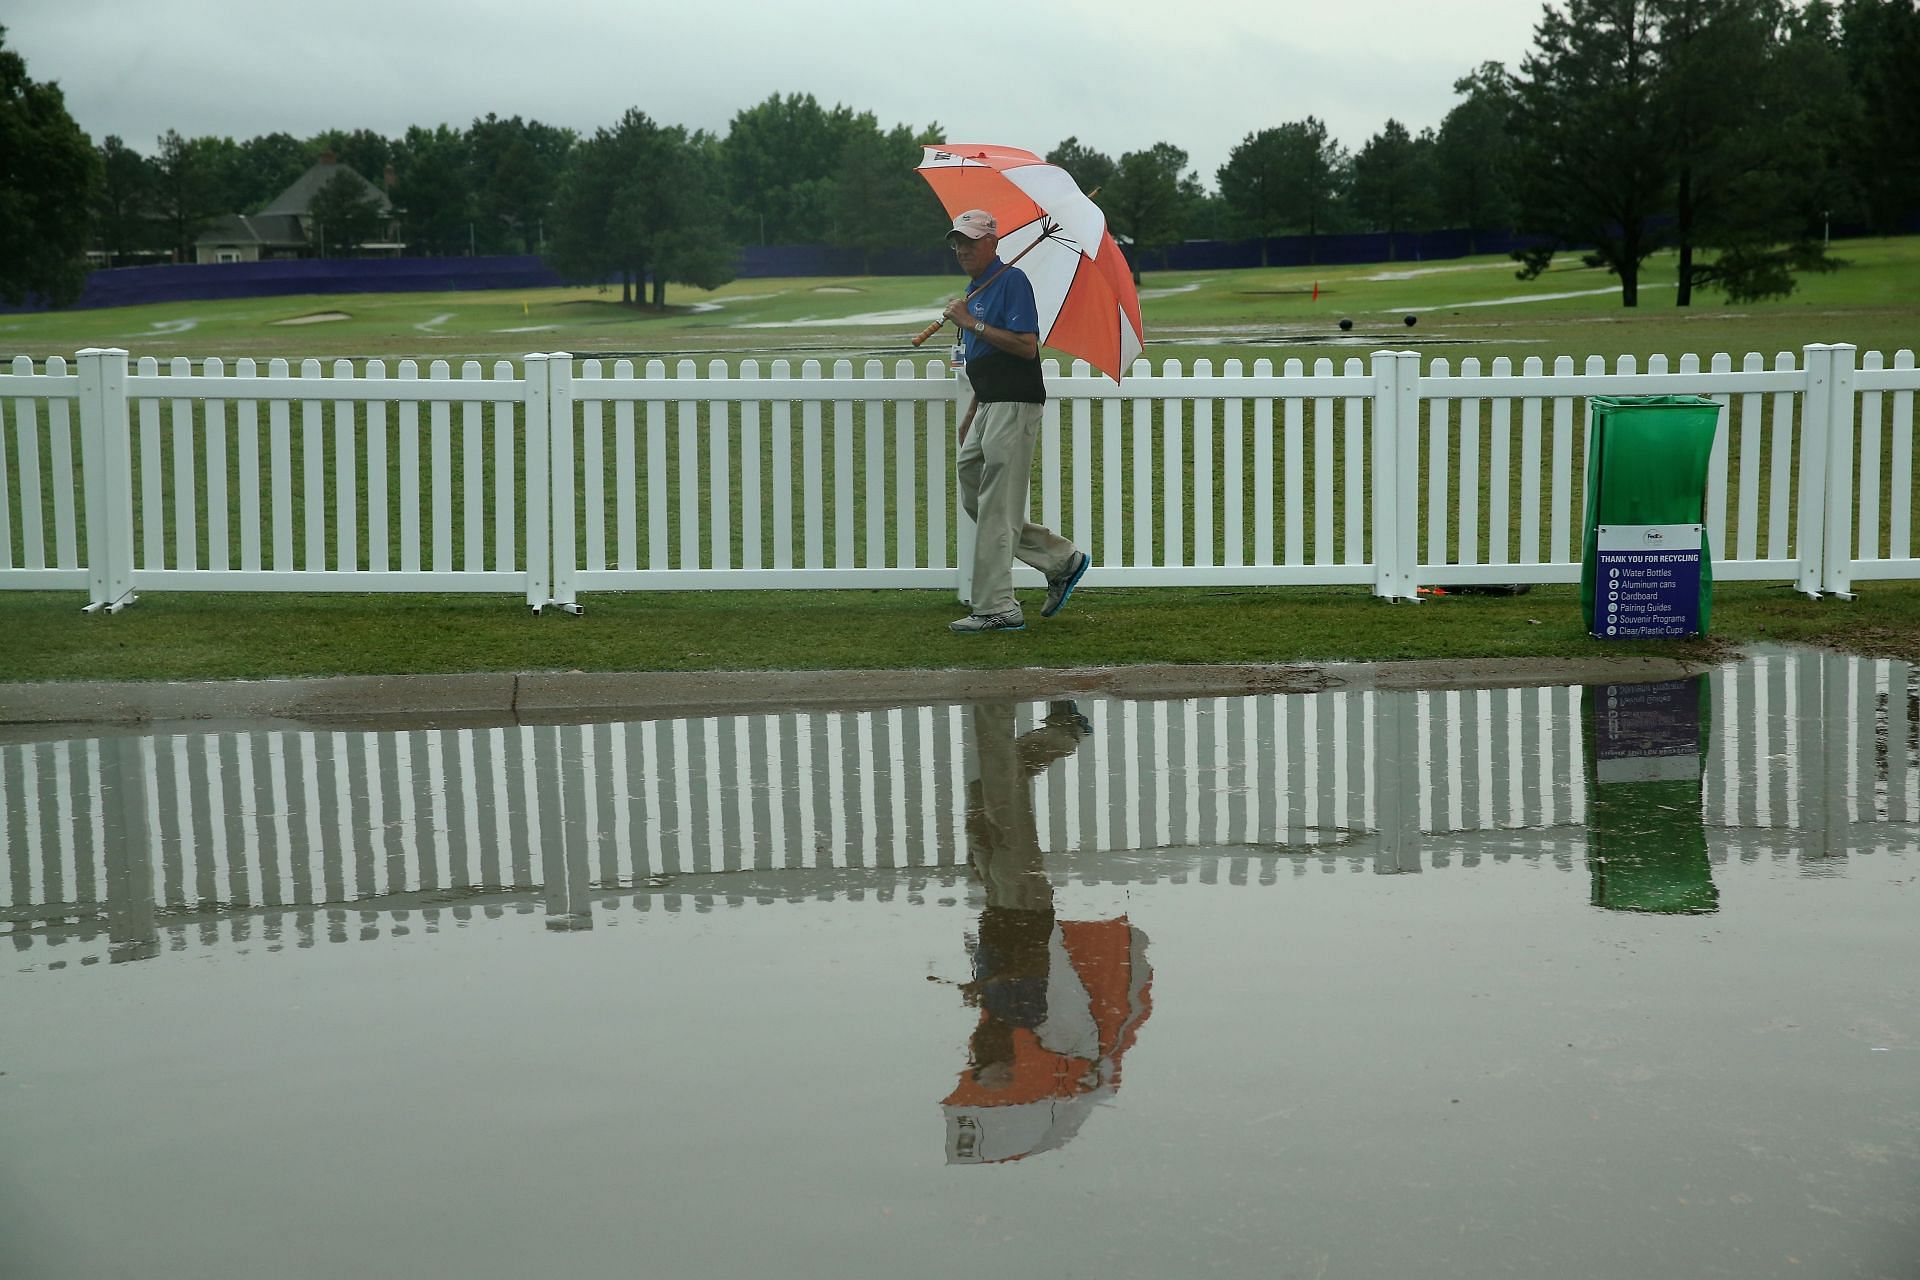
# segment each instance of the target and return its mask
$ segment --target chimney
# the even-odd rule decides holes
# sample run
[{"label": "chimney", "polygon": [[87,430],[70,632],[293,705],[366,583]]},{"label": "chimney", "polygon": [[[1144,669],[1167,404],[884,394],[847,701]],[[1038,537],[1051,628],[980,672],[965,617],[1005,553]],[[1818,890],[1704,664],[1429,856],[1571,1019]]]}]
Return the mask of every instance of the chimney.
[{"label": "chimney", "polygon": [[319,158],[319,164],[332,165],[339,163],[338,158],[334,151],[330,149],[324,149]]},{"label": "chimney", "polygon": [[393,164],[389,163],[384,168],[383,182],[386,190],[391,192],[396,183],[396,172]]}]

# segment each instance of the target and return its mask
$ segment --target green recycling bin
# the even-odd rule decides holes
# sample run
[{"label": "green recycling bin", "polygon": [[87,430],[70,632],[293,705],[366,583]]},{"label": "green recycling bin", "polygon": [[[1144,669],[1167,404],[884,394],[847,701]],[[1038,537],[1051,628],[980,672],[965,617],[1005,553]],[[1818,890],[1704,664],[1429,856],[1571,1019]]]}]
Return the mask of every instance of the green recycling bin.
[{"label": "green recycling bin", "polygon": [[1589,400],[1592,428],[1586,475],[1587,495],[1581,583],[1583,618],[1588,633],[1605,638],[1706,634],[1710,622],[1711,550],[1705,526],[1706,482],[1721,406],[1707,397],[1677,396],[1593,397]]}]

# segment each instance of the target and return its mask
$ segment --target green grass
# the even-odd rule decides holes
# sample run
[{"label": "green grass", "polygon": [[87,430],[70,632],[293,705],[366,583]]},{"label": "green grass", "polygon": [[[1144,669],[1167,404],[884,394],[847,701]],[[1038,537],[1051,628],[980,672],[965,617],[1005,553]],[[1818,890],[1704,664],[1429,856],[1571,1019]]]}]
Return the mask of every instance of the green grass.
[{"label": "green grass", "polygon": [[749,592],[614,594],[592,597],[585,616],[532,615],[509,597],[151,594],[120,615],[83,617],[69,593],[22,593],[0,597],[0,668],[12,679],[195,679],[348,674],[537,670],[798,670],[1108,666],[1141,663],[1262,663],[1499,657],[1589,658],[1623,653],[1716,658],[1730,645],[1794,641],[1920,661],[1920,583],[1865,584],[1855,602],[1809,601],[1783,589],[1737,584],[1716,589],[1712,637],[1703,640],[1599,642],[1583,634],[1574,588],[1544,587],[1519,597],[1451,596],[1415,605],[1378,602],[1359,589],[1148,590],[1084,588],[1054,620],[1038,619],[1038,592],[1028,593],[1029,627],[1022,633],[960,638],[944,626],[962,611],[950,593],[925,591]]},{"label": "green grass", "polygon": [[[751,325],[921,307],[930,321],[963,281],[958,277],[744,280],[710,293],[675,287],[665,312],[621,306],[617,294],[578,288],[433,293],[323,295],[158,304],[114,309],[0,317],[0,353],[65,356],[84,346],[122,346],[137,356],[368,357],[434,359],[513,357],[536,351],[567,350],[584,355],[686,356],[732,355],[745,348],[803,356],[819,350],[829,357],[849,352],[840,329],[739,329]],[[883,346],[900,357],[936,354],[932,346],[917,354],[905,339],[917,326],[903,320],[898,326],[852,327],[865,346]],[[345,318],[290,323],[331,314]]]},{"label": "green grass", "polygon": [[[1920,584],[1868,584],[1856,603],[1808,602],[1780,588],[1723,585],[1716,594],[1713,641],[1602,646],[1583,635],[1572,589],[1542,589],[1520,598],[1459,597],[1416,606],[1384,606],[1359,589],[1090,590],[1062,617],[1013,637],[950,639],[943,624],[960,609],[949,592],[590,593],[586,618],[531,617],[509,596],[152,595],[115,618],[81,618],[77,593],[0,593],[0,679],[251,677],[300,674],[536,669],[784,669],[1042,666],[1512,656],[1577,657],[1620,652],[1711,654],[1727,643],[1790,640],[1920,658]],[[1685,311],[1672,306],[1672,258],[1650,261],[1637,310],[1595,291],[1616,282],[1571,260],[1536,281],[1517,282],[1506,259],[1204,273],[1150,273],[1143,283],[1151,358],[1240,362],[1364,358],[1369,347],[1419,347],[1428,359],[1498,358],[1602,357],[1729,353],[1796,351],[1808,341],[1848,341],[1892,354],[1920,334],[1920,238],[1836,243],[1845,270],[1807,278],[1791,298],[1730,308],[1710,294]],[[666,312],[635,311],[592,289],[281,298],[0,317],[0,353],[40,358],[98,344],[127,346],[135,356],[374,357],[397,359],[490,359],[559,348],[602,358],[759,360],[764,377],[773,359],[926,358],[945,343],[914,352],[905,339],[919,324],[851,325],[835,318],[881,311],[933,312],[960,278],[743,280],[711,294],[671,289]],[[675,526],[670,563],[679,564],[676,413],[666,427]],[[855,501],[864,503],[865,413],[855,412]],[[1587,296],[1492,306],[1455,306],[1547,292]],[[856,511],[854,563],[865,563],[864,507]],[[275,322],[334,311],[348,318],[299,326]],[[1134,415],[1122,422],[1123,464],[1130,468]],[[170,410],[163,411],[160,448],[171,470]],[[1246,466],[1253,460],[1251,410],[1243,418]],[[1162,411],[1156,406],[1151,441],[1160,459]],[[1224,524],[1215,517],[1216,559],[1224,559]],[[1313,415],[1307,414],[1306,445],[1311,486]],[[460,454],[461,413],[453,411],[454,454]],[[304,545],[304,523],[295,511],[295,553]],[[1420,322],[1409,330],[1398,317],[1416,307]],[[1344,339],[1334,324],[1344,315],[1356,322]],[[642,563],[648,546],[644,511],[639,526]],[[461,508],[456,501],[454,544],[459,557]],[[768,328],[814,317],[827,324]],[[700,409],[703,454],[709,409]],[[611,455],[612,413],[602,428]]]},{"label": "green grass", "polygon": [[[1536,281],[1516,281],[1513,262],[1497,255],[1441,262],[1145,274],[1142,286],[1150,358],[1180,360],[1365,354],[1354,346],[1419,346],[1430,356],[1604,356],[1796,350],[1807,341],[1843,341],[1889,351],[1914,344],[1920,281],[1920,237],[1836,241],[1832,254],[1848,265],[1832,274],[1805,276],[1790,297],[1730,307],[1719,294],[1700,293],[1690,309],[1673,306],[1675,257],[1655,254],[1643,272],[1641,306],[1625,310],[1616,296],[1591,294],[1618,280],[1567,255]],[[839,324],[835,318],[901,309],[934,318],[940,302],[963,283],[957,276],[741,280],[710,293],[672,286],[664,313],[622,307],[616,293],[590,288],[370,295],[327,295],[162,304],[109,310],[0,316],[0,355],[67,355],[84,346],[119,345],[139,356],[477,358],[564,349],[579,354],[739,358],[927,355],[942,349],[950,334],[917,352],[907,342],[920,323]],[[1553,293],[1586,295],[1558,300],[1469,307],[1456,305]],[[308,324],[282,323],[331,312],[348,318]],[[1422,307],[1416,328],[1405,328],[1401,315]],[[1356,322],[1348,336],[1335,327],[1342,316]],[[812,319],[805,327],[758,328]]]}]

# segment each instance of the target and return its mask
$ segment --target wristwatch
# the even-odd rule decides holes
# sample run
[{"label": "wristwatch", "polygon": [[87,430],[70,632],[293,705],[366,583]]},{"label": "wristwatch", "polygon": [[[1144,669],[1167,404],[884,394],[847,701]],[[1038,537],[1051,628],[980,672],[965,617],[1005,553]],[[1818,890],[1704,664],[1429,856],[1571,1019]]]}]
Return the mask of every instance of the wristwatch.
[{"label": "wristwatch", "polygon": [[987,326],[983,320],[975,319],[972,325],[973,332],[977,335],[983,335]]}]

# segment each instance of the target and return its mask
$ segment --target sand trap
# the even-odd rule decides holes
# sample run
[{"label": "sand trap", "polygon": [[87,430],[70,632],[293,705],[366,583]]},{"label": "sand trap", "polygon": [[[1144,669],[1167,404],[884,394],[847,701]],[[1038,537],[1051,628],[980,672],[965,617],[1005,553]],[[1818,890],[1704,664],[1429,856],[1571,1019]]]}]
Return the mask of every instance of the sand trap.
[{"label": "sand trap", "polygon": [[926,307],[865,313],[827,318],[809,316],[787,321],[742,322],[731,327],[742,329],[828,328],[839,326],[879,326],[902,325],[917,329],[941,317],[941,304],[930,304]]},{"label": "sand trap", "polygon": [[823,294],[857,294],[865,291],[854,287],[844,286],[818,286],[813,288],[811,292]]},{"label": "sand trap", "polygon": [[414,329],[423,332],[430,332],[454,318],[456,313],[442,313],[426,321],[415,324]]},{"label": "sand trap", "polygon": [[1186,284],[1186,285],[1139,290],[1137,294],[1139,299],[1146,300],[1169,297],[1197,291],[1202,285],[1211,283],[1210,278]]},{"label": "sand trap", "polygon": [[337,311],[315,313],[271,322],[275,326],[297,326],[346,320],[351,319],[351,314]]},{"label": "sand trap", "polygon": [[1359,278],[1367,281],[1380,282],[1402,281],[1431,275],[1482,270],[1512,270],[1513,264],[1509,262],[1495,262],[1388,270],[1374,273]]}]

